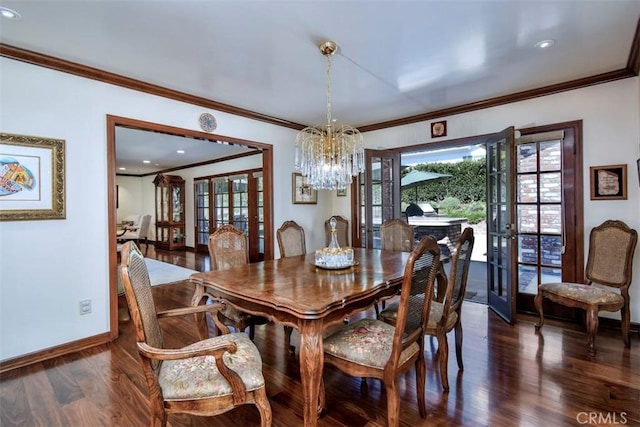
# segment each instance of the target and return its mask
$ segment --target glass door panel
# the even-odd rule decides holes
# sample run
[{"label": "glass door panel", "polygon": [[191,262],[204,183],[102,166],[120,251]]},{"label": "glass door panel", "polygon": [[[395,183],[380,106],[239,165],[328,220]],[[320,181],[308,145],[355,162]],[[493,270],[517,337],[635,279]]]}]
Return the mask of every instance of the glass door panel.
[{"label": "glass door panel", "polygon": [[512,151],[514,136],[514,128],[510,127],[490,138],[487,142],[487,175],[488,179],[487,204],[488,217],[487,222],[487,281],[488,303],[489,307],[508,322],[513,323],[515,316],[515,273],[511,264],[516,255],[513,243],[515,225],[511,223],[515,215],[512,191],[512,180],[514,175],[512,169]]},{"label": "glass door panel", "polygon": [[[250,261],[252,262],[264,260],[264,216],[263,193],[263,179],[261,173],[253,173],[248,180],[248,219],[249,253]],[[256,204],[251,202],[256,200]]]},{"label": "glass door panel", "polygon": [[214,219],[215,229],[225,224],[229,224],[229,220],[230,216],[229,211],[229,183],[224,179],[214,181]]},{"label": "glass door panel", "polygon": [[208,239],[211,232],[210,227],[210,203],[209,180],[196,182],[194,185],[194,191],[196,219],[195,228],[197,250],[207,250]]},{"label": "glass door panel", "polygon": [[233,202],[232,206],[233,226],[248,235],[249,233],[248,218],[248,178],[245,176],[241,177],[236,177],[230,180],[232,187]]},{"label": "glass door panel", "polygon": [[387,220],[400,217],[401,212],[400,195],[400,156],[398,152],[390,151],[366,150],[366,171],[359,177],[360,189],[360,241],[355,241],[354,246],[359,243],[362,247],[375,248],[380,248],[380,226]]},{"label": "glass door panel", "polygon": [[516,150],[517,173],[516,204],[518,219],[518,293],[523,294],[536,295],[538,284],[554,281],[562,281],[562,237],[563,233],[562,202],[562,140],[538,141],[534,139],[529,142],[518,143]]}]

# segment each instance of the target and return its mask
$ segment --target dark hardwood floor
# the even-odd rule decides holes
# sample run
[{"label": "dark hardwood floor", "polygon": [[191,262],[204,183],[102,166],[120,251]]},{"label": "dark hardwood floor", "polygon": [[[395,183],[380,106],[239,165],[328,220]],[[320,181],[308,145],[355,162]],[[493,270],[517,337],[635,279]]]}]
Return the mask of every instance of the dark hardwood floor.
[{"label": "dark hardwood floor", "polygon": [[[459,372],[455,361],[454,338],[450,333],[449,393],[442,392],[435,359],[436,341],[427,342],[427,420],[419,417],[415,394],[414,372],[410,371],[401,380],[401,426],[530,426],[640,425],[640,346],[637,333],[633,335],[631,350],[624,347],[619,330],[600,329],[597,339],[598,352],[594,360],[587,355],[586,336],[580,326],[547,321],[539,335],[535,334],[533,317],[521,316],[515,325],[509,326],[482,304],[465,302],[463,309],[464,342],[463,346],[464,372]],[[131,321],[120,321],[120,338],[114,342],[7,372],[0,377],[0,426],[147,426],[149,421],[146,384],[139,363]],[[271,323],[256,327],[255,342],[262,354],[268,394],[273,412],[273,426],[288,427],[302,425],[302,396],[298,361],[285,349],[283,327]],[[368,395],[361,394],[361,379],[347,376],[328,366],[324,372],[327,405],[319,421],[319,426],[386,426],[386,398],[380,382],[369,380]],[[204,418],[185,415],[168,415],[171,426],[259,426],[259,415],[254,406],[246,406],[216,417]],[[196,340],[196,331],[191,318],[162,320],[166,346],[180,347]],[[161,310],[190,303],[192,288],[188,283],[153,287],[154,299]],[[208,256],[185,252],[156,252],[151,245],[146,256],[197,270],[209,270]],[[298,345],[298,335],[294,332],[291,343]],[[374,315],[372,310],[362,315]]]}]

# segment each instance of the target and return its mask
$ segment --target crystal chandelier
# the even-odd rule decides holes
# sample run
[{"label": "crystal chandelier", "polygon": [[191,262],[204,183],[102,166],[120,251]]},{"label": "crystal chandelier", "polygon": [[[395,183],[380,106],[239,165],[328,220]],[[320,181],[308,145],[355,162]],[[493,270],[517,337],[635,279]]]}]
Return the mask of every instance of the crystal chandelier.
[{"label": "crystal chandelier", "polygon": [[332,121],[331,112],[331,57],[337,50],[337,44],[332,41],[324,41],[319,46],[322,53],[327,59],[327,124],[304,128],[297,134],[295,154],[295,169],[305,176],[310,186],[315,189],[344,190],[352,181],[352,177],[364,171],[364,151],[363,138],[360,132],[354,127]]}]

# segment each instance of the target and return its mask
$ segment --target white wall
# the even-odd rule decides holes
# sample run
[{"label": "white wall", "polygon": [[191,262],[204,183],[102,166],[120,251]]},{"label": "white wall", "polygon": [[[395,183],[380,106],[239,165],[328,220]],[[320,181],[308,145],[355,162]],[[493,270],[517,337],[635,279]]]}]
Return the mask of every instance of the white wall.
[{"label": "white wall", "polygon": [[[198,129],[198,118],[203,108],[94,81],[0,57],[0,128],[2,132],[63,139],[66,143],[66,220],[0,222],[0,360],[6,360],[109,331],[107,188],[106,149],[106,115],[110,114],[189,129]],[[321,193],[318,205],[291,205],[291,179],[295,134],[293,130],[220,112],[212,111],[218,122],[218,134],[274,145],[274,223],[277,227],[286,219],[295,219],[309,230],[309,248],[323,243],[316,231],[321,229],[325,218],[331,214],[330,204]],[[92,314],[79,316],[79,300],[92,299]],[[153,212],[153,201],[144,197],[142,210]]]},{"label": "white wall", "polygon": [[[583,119],[583,142],[585,259],[588,246],[589,230],[608,219],[622,220],[635,230],[640,230],[640,192],[636,162],[640,155],[640,107],[638,100],[640,89],[640,78],[636,77],[613,82],[459,115],[441,118],[447,121],[448,140],[497,132],[513,125],[515,129]],[[589,166],[627,163],[628,175],[628,199],[612,201],[590,201]],[[366,133],[365,138],[367,148],[389,148],[423,143],[431,141],[428,121]],[[640,248],[636,248],[634,262],[634,274],[630,292],[631,296],[631,321],[640,322]],[[605,313],[606,317],[619,318],[619,314],[609,315]]]},{"label": "white wall", "polygon": [[153,212],[146,212],[143,207],[143,199],[144,201],[142,179],[137,177],[123,176],[116,176],[116,184],[118,188],[117,222],[122,222],[127,215],[143,215],[149,213],[153,214]]},{"label": "white wall", "polygon": [[[197,129],[202,108],[30,65],[0,57],[0,128],[3,132],[66,139],[66,220],[15,222],[0,222],[0,361],[107,332],[109,328],[107,222],[106,115],[111,114],[188,129]],[[610,217],[621,219],[640,230],[640,191],[634,174],[640,138],[639,81],[638,77],[625,80],[455,116],[447,117],[449,139],[495,132],[508,126],[525,127],[579,119],[584,119],[584,171],[592,165],[628,163],[629,171],[628,201],[591,202],[585,193],[585,226],[587,230]],[[291,218],[305,228],[308,252],[324,245],[323,221],[332,214],[349,215],[349,197],[336,198],[335,191],[319,191],[318,205],[293,205],[290,200],[295,131],[215,111],[220,134],[274,145],[274,227]],[[364,140],[368,148],[381,148],[429,142],[428,122],[367,133]],[[632,292],[632,322],[640,321],[640,253],[638,249],[634,266],[636,272]],[[78,302],[90,298],[93,303],[93,313],[80,317]],[[143,196],[142,209],[153,212],[153,200]]]}]

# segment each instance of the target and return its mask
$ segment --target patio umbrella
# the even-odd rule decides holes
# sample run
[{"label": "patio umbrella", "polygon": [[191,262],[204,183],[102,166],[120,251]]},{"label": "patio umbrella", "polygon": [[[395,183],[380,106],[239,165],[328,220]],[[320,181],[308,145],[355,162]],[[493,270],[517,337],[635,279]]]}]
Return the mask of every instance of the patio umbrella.
[{"label": "patio umbrella", "polygon": [[418,191],[418,187],[427,182],[429,182],[447,179],[452,176],[449,174],[443,174],[439,173],[416,170],[415,169],[411,171],[401,179],[401,187],[403,190],[409,188],[415,188],[415,201],[417,204]]}]

